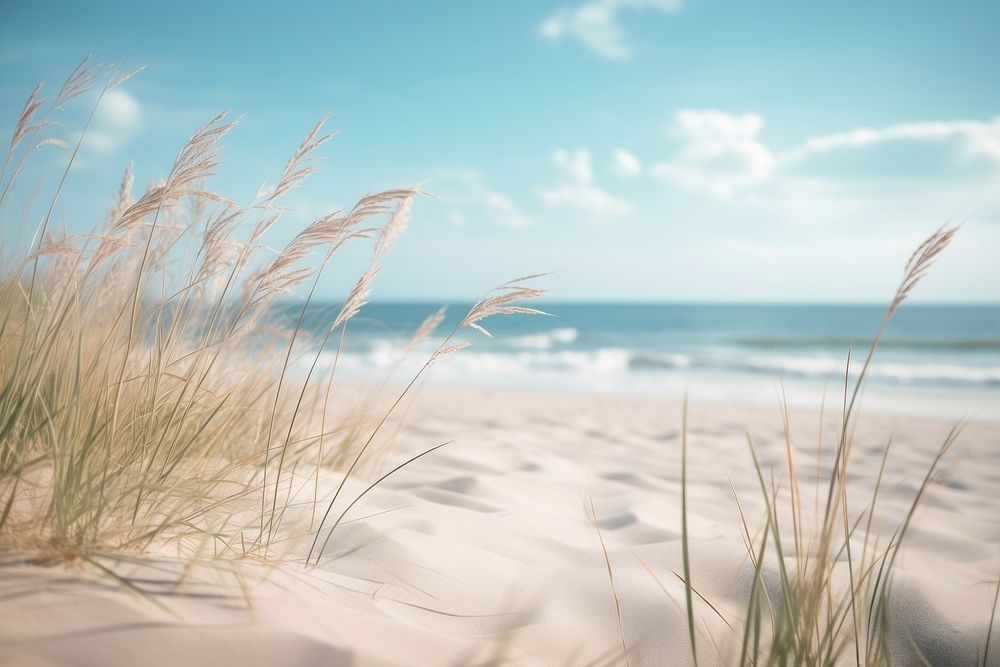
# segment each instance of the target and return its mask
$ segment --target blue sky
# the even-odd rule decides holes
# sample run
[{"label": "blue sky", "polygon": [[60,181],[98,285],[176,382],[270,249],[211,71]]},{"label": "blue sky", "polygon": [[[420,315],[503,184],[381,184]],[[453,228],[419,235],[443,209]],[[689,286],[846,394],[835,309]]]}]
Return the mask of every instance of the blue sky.
[{"label": "blue sky", "polygon": [[[576,0],[515,2],[145,3],[27,3],[6,1],[0,35],[0,132],[8,136],[25,97],[38,79],[57,82],[87,53],[148,68],[105,102],[58,211],[69,228],[88,229],[109,204],[126,161],[134,160],[139,185],[166,173],[177,148],[195,128],[226,107],[246,117],[228,143],[216,190],[242,201],[276,178],[285,159],[314,121],[330,109],[340,134],[325,148],[323,170],[295,195],[287,225],[271,239],[379,187],[420,184],[439,197],[418,201],[412,225],[381,273],[375,296],[384,299],[465,299],[518,274],[553,271],[547,282],[559,299],[725,301],[879,301],[889,298],[912,246],[948,219],[969,219],[955,245],[918,293],[928,301],[1000,301],[1000,42],[994,37],[1000,14],[998,3],[879,3],[723,2],[712,0]],[[346,256],[323,286],[324,296],[341,296],[364,255],[360,252]],[[53,149],[39,156],[55,170],[66,156]],[[87,109],[67,109],[68,126]]]}]

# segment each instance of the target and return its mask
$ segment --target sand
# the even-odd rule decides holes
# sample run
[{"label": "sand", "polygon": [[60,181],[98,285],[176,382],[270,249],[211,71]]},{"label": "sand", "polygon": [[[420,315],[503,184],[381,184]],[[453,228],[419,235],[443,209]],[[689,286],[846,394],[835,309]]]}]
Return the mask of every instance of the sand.
[{"label": "sand", "polygon": [[[590,508],[592,498],[614,575],[629,660],[632,665],[684,664],[691,658],[680,573],[680,403],[659,400],[428,388],[421,392],[386,461],[392,461],[447,440],[455,441],[389,479],[355,508],[351,517],[369,517],[342,525],[317,568],[298,565],[309,545],[295,544],[275,566],[249,562],[202,564],[191,569],[168,548],[156,553],[101,561],[148,593],[141,597],[87,565],[37,566],[10,555],[0,574],[0,663],[14,665],[481,665],[497,663],[551,665],[624,664],[615,600]],[[947,475],[931,489],[900,555],[896,581],[893,636],[899,665],[916,663],[918,651],[934,664],[971,664],[981,657],[1000,560],[1000,423],[969,422],[945,465]],[[785,445],[778,408],[692,404],[689,419],[689,501],[693,584],[733,626],[740,627],[752,576],[730,478],[754,532],[763,527],[762,503],[743,429],[753,436],[763,465],[784,480]],[[894,442],[879,503],[878,523],[887,534],[902,517],[951,422],[865,413],[860,421],[850,483],[854,496],[867,503],[886,441],[892,433]],[[706,605],[695,601],[701,663],[728,663],[742,638]],[[816,491],[817,412],[797,411],[791,415],[803,500],[811,512]],[[994,641],[990,659],[1000,665],[1000,641]],[[830,451],[833,425],[828,419],[825,448]]]}]

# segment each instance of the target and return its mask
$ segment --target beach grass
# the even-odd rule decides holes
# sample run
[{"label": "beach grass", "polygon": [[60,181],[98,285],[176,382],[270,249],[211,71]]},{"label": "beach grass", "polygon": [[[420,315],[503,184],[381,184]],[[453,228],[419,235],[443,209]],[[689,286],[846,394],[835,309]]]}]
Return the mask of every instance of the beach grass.
[{"label": "beach grass", "polygon": [[[89,120],[72,143],[56,135],[58,113],[68,104],[93,103],[90,119],[104,96],[137,73],[100,65],[87,58],[52,98],[39,86],[31,94],[16,125],[0,176],[0,207],[12,207],[16,183],[41,146],[57,146],[69,154],[42,219],[29,225],[31,244],[3,258],[0,299],[0,545],[33,553],[42,561],[84,558],[103,552],[142,552],[155,543],[175,542],[187,556],[275,558],[292,538],[312,539],[307,562],[318,562],[338,525],[367,491],[347,499],[347,481],[359,475],[385,440],[385,428],[429,367],[468,344],[453,337],[463,328],[486,332],[481,321],[497,314],[540,312],[520,304],[543,293],[516,280],[486,295],[443,340],[390,406],[363,411],[345,409],[332,379],[337,366],[320,363],[325,353],[338,357],[349,322],[366,305],[383,260],[408,223],[418,188],[392,189],[362,196],[352,208],[323,215],[299,230],[283,248],[274,252],[265,245],[270,231],[287,219],[286,196],[316,172],[314,154],[332,137],[321,118],[292,153],[273,186],[260,189],[248,204],[232,201],[209,188],[225,140],[240,122],[223,112],[198,129],[180,149],[166,177],[136,195],[130,164],[106,219],[87,234],[57,230],[53,215],[90,125]],[[326,270],[344,246],[368,242],[371,260],[319,336],[306,334],[302,324]],[[445,312],[432,313],[412,335],[412,344],[434,336]],[[309,525],[284,526],[290,508],[311,505]],[[339,482],[331,498],[320,494],[319,476],[332,470]],[[379,469],[365,473],[380,479],[442,445],[430,442],[427,449],[379,477]],[[290,318],[280,298],[290,293],[296,297]]]},{"label": "beach grass", "polygon": [[[894,657],[900,641],[894,634],[893,581],[898,559],[914,517],[941,470],[941,464],[962,430],[961,422],[953,427],[928,464],[905,514],[884,543],[874,521],[892,440],[882,450],[881,463],[869,498],[856,498],[857,490],[849,491],[849,471],[864,384],[886,325],[958,230],[941,228],[920,245],[907,263],[902,281],[874,336],[853,387],[846,373],[843,382],[843,400],[831,466],[826,472],[826,485],[816,489],[817,498],[826,497],[816,509],[805,505],[800,489],[787,404],[782,405],[782,427],[786,448],[784,479],[779,482],[773,469],[762,466],[751,432],[746,434],[763,506],[764,522],[756,537],[750,532],[750,520],[732,483],[744,544],[753,572],[743,618],[724,619],[736,637],[739,650],[730,658],[740,665],[832,665],[844,663],[874,665],[898,664]],[[683,578],[692,661],[698,663],[697,593],[689,565],[687,446],[687,407],[685,403],[681,455],[681,545],[684,568]],[[995,597],[986,635],[982,664],[988,664],[990,639],[996,610]],[[817,472],[824,443],[817,443]],[[916,645],[905,647],[925,661]],[[719,611],[702,597],[702,601],[717,615]],[[710,636],[713,646],[721,643]]]}]

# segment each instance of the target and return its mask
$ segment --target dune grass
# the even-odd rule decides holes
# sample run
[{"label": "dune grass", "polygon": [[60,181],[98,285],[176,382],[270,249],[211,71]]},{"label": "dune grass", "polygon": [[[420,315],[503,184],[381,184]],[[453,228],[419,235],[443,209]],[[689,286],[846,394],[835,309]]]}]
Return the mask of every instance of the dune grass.
[{"label": "dune grass", "polygon": [[[386,425],[429,367],[468,343],[453,339],[461,329],[482,329],[483,319],[498,314],[540,312],[518,304],[543,293],[516,280],[489,294],[447,335],[409,384],[377,417],[334,409],[342,402],[332,380],[336,368],[319,363],[333,342],[338,357],[348,324],[366,303],[384,257],[407,225],[418,188],[400,188],[364,195],[348,210],[330,212],[305,226],[278,252],[265,247],[265,238],[285,218],[284,198],[316,171],[314,155],[331,137],[322,118],[292,153],[275,184],[241,205],[207,187],[219,164],[222,143],[239,124],[223,112],[198,129],[180,149],[167,176],[135,196],[131,167],[127,168],[106,220],[87,234],[54,230],[53,214],[89,127],[89,120],[72,145],[53,134],[62,107],[101,97],[133,76],[86,59],[52,98],[44,97],[41,85],[32,92],[17,123],[0,175],[0,207],[7,207],[28,162],[45,145],[70,153],[42,220],[28,222],[35,235],[22,253],[7,257],[0,279],[0,547],[35,552],[42,559],[86,558],[95,553],[145,550],[155,543],[182,542],[190,555],[273,558],[294,535],[314,538],[307,562],[318,563],[335,529],[365,492],[348,500],[342,498],[348,478],[357,476],[371,459]],[[308,335],[302,324],[326,269],[347,244],[370,243],[371,261],[321,335]],[[282,526],[289,509],[311,490],[309,526]],[[339,467],[340,482],[331,499],[320,496],[319,476]],[[444,316],[439,310],[413,333],[413,344],[434,335]],[[293,316],[275,314],[280,295],[298,295]]]},{"label": "dune grass", "polygon": [[[838,422],[836,447],[817,519],[810,521],[799,487],[787,406],[783,406],[783,428],[786,446],[787,495],[783,495],[773,473],[761,465],[751,434],[746,433],[766,518],[760,537],[753,539],[741,502],[734,488],[745,545],[754,572],[743,618],[736,625],[738,657],[732,656],[740,665],[832,665],[844,662],[869,665],[894,665],[893,608],[891,604],[894,572],[901,549],[917,510],[938,475],[942,459],[952,447],[963,425],[954,426],[931,460],[908,509],[884,544],[873,525],[891,443],[886,444],[870,498],[856,498],[848,493],[848,476],[861,398],[870,367],[886,325],[957,231],[942,228],[921,244],[909,259],[900,285],[876,333],[853,386],[845,374],[842,411]],[[681,458],[681,523],[686,605],[692,657],[697,665],[696,610],[692,592],[698,594],[690,571],[687,490],[686,408]],[[987,664],[994,605],[982,662]],[[765,570],[777,578],[776,586],[765,586]]]}]

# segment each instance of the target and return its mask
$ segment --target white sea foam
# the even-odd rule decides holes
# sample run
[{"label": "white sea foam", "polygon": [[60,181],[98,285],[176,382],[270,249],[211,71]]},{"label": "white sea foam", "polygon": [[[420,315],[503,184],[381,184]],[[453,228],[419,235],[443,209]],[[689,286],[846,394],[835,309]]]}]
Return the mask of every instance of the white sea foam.
[{"label": "white sea foam", "polygon": [[573,328],[559,328],[547,332],[514,337],[510,339],[510,344],[516,347],[535,349],[550,349],[559,345],[567,345],[576,341],[579,336],[579,332]]},{"label": "white sea foam", "polygon": [[472,373],[495,373],[508,375],[529,372],[533,370],[549,371],[556,370],[589,375],[598,375],[628,372],[631,354],[623,348],[601,348],[589,351],[521,351],[514,354],[483,351],[469,351],[457,356],[449,362],[453,367]]},{"label": "white sea foam", "polygon": [[[875,362],[869,372],[871,377],[906,383],[915,381],[932,382],[948,382],[986,384],[1000,383],[1000,367],[963,365],[942,363],[905,363]],[[823,378],[833,375],[843,375],[846,369],[846,361],[830,356],[772,356],[748,358],[744,363],[749,370],[765,371],[814,378]],[[862,363],[852,363],[851,374],[855,376],[861,371]]]},{"label": "white sea foam", "polygon": [[[491,342],[481,343],[449,359],[434,375],[443,375],[459,382],[468,377],[481,381],[493,376],[502,377],[531,386],[533,374],[559,373],[585,382],[587,378],[619,376],[642,376],[650,381],[658,377],[672,376],[692,379],[707,372],[763,375],[821,381],[843,376],[846,366],[845,360],[831,355],[768,355],[748,356],[721,351],[692,354],[639,352],[616,346],[582,350],[568,342],[557,347],[555,341],[569,341],[577,334],[575,330],[567,329],[538,334],[536,342],[528,336],[520,337],[517,348],[490,346]],[[900,361],[876,362],[869,371],[873,379],[905,384],[924,384],[943,383],[993,387],[1000,386],[1000,366],[917,361],[910,363]],[[433,345],[428,344],[411,351],[411,358],[404,360],[407,349],[403,342],[376,338],[368,343],[367,349],[343,351],[338,362],[338,372],[369,375],[415,370],[433,351]],[[326,367],[333,362],[334,352],[324,352],[319,367]],[[859,361],[851,364],[851,375],[856,377],[862,366]]]}]

